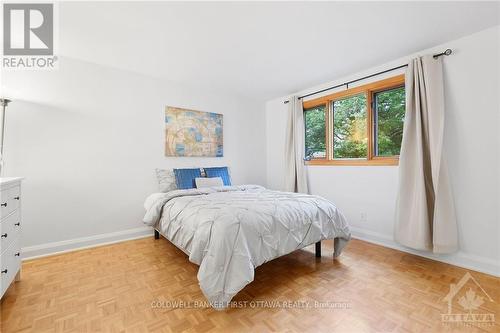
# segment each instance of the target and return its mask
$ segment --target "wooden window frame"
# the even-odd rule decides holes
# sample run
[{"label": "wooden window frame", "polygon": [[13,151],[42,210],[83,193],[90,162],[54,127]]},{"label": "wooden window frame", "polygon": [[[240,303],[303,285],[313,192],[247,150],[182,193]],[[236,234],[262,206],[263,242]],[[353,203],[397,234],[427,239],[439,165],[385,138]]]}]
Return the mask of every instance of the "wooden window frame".
[{"label": "wooden window frame", "polygon": [[[303,108],[304,110],[323,105],[325,106],[325,118],[326,124],[325,128],[326,142],[326,158],[314,158],[305,162],[306,165],[328,165],[351,166],[394,166],[399,164],[399,156],[374,156],[375,131],[374,126],[374,106],[372,102],[374,94],[379,92],[404,86],[405,79],[404,74],[400,75],[348,89],[314,99],[303,101]],[[365,93],[366,97],[367,123],[367,135],[368,141],[367,154],[367,158],[355,158],[337,159],[333,158],[333,134],[330,130],[333,128],[332,105],[333,101],[353,96]]]}]

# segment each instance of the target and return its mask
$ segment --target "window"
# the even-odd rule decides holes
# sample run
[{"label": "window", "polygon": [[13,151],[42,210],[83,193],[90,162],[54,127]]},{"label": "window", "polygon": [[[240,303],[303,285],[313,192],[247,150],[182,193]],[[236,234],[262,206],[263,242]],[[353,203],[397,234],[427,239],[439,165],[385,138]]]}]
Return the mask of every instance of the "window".
[{"label": "window", "polygon": [[305,132],[305,152],[306,156],[313,158],[326,158],[326,130],[325,105],[318,105],[318,106],[305,110],[304,109]]},{"label": "window", "polygon": [[331,106],[333,113],[333,156],[336,158],[366,158],[367,154],[367,119],[366,96],[361,94],[333,101]]},{"label": "window", "polygon": [[404,75],[400,75],[395,77],[357,87],[312,100],[304,101],[305,143],[305,153],[308,159],[307,164],[350,165],[397,165],[401,144],[405,111]]},{"label": "window", "polygon": [[399,155],[403,132],[403,127],[405,112],[405,91],[403,86],[397,88],[378,92],[374,94],[374,134],[375,156],[392,156]]}]

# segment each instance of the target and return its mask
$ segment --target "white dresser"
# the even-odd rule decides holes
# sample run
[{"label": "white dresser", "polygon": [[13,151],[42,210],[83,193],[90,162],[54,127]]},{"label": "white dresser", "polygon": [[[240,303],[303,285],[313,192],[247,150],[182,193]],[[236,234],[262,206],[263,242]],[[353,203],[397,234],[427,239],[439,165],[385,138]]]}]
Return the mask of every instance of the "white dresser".
[{"label": "white dresser", "polygon": [[1,280],[0,299],[4,294],[12,282],[20,280],[21,268],[21,252],[20,247],[21,225],[21,182],[23,178],[15,177],[17,178],[0,178],[0,200],[1,208],[0,231],[0,260]]}]

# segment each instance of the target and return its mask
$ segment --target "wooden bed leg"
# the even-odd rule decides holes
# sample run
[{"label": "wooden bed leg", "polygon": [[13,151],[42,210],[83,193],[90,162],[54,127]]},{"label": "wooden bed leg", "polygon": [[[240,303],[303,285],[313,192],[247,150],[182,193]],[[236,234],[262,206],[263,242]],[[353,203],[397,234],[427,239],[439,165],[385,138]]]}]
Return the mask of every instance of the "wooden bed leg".
[{"label": "wooden bed leg", "polygon": [[160,233],[156,230],[154,230],[154,239],[159,239],[160,237]]},{"label": "wooden bed leg", "polygon": [[321,256],[321,241],[320,241],[315,244],[315,256],[318,258],[322,257]]}]

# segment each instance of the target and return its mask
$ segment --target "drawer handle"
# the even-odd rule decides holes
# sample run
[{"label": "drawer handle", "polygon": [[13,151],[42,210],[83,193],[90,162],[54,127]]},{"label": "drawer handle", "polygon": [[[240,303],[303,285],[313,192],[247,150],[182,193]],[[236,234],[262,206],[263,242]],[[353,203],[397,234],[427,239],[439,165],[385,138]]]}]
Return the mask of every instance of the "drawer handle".
[{"label": "drawer handle", "polygon": [[14,226],[20,226],[20,222],[16,223],[15,222]]},{"label": "drawer handle", "polygon": [[2,274],[6,274],[8,271],[9,270],[5,269],[1,271]]},{"label": "drawer handle", "polygon": [[5,233],[1,235],[0,238],[7,238],[8,234],[6,233]]},{"label": "drawer handle", "polygon": [[7,207],[7,202],[3,203],[0,205],[0,206],[5,207]]},{"label": "drawer handle", "polygon": [[20,256],[20,252],[18,252],[13,255],[15,256]]},{"label": "drawer handle", "polygon": [[13,198],[15,199],[13,200],[20,200],[20,197],[18,196]]}]

